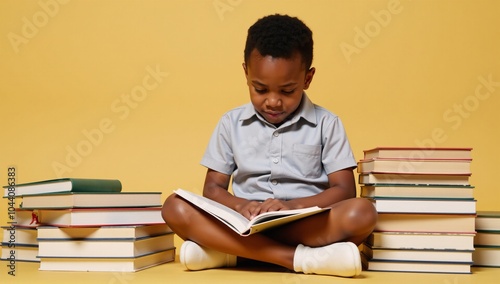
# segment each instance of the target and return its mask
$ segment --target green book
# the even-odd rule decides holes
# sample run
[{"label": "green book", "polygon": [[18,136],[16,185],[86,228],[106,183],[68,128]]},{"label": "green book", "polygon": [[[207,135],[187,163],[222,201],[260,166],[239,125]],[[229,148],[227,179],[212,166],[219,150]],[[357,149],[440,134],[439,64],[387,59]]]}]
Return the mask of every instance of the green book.
[{"label": "green book", "polygon": [[74,178],[61,178],[59,179],[55,179],[19,184],[12,186],[3,186],[4,190],[4,197],[13,197],[29,195],[52,193],[79,192],[121,192],[122,188],[121,181],[114,179],[96,179]]}]

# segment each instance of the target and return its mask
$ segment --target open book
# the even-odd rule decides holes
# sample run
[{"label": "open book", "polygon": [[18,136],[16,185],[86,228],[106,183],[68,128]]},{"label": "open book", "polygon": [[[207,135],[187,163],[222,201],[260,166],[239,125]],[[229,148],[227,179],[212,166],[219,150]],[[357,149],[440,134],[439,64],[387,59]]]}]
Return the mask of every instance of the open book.
[{"label": "open book", "polygon": [[210,199],[182,189],[178,189],[173,191],[182,198],[210,214],[239,234],[243,236],[247,236],[273,227],[287,223],[315,214],[325,211],[331,209],[329,208],[311,207],[299,209],[275,211],[262,213],[251,220],[249,220],[236,211],[224,205]]}]

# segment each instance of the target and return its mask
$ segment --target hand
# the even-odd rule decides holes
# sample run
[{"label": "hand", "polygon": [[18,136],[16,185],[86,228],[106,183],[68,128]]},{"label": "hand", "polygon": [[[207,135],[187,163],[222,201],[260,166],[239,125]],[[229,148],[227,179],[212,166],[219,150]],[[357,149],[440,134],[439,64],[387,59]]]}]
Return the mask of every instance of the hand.
[{"label": "hand", "polygon": [[255,201],[248,201],[247,199],[247,201],[237,206],[236,205],[236,210],[242,215],[246,218],[250,220],[256,216],[255,212],[258,212],[260,207],[261,202]]},{"label": "hand", "polygon": [[269,198],[262,202],[261,201],[259,208],[260,212],[257,215],[261,213],[273,211],[277,211],[284,210],[292,209],[290,202],[282,200]]},{"label": "hand", "polygon": [[241,214],[250,220],[256,216],[262,213],[274,211],[284,210],[291,209],[289,202],[277,199],[273,199],[269,198],[263,202],[249,201],[242,206],[238,211]]}]

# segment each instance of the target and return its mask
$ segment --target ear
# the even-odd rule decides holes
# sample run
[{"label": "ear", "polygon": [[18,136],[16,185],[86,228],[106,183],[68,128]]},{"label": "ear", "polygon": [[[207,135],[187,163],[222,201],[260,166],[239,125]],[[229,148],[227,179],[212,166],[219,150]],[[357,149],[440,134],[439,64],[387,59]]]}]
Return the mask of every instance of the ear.
[{"label": "ear", "polygon": [[248,77],[248,68],[245,62],[241,64],[243,65],[242,66],[244,71],[245,79],[247,86],[251,87],[250,86],[250,85]]},{"label": "ear", "polygon": [[248,75],[247,68],[246,64],[244,63],[242,63],[242,66],[244,70],[244,71],[246,77]]},{"label": "ear", "polygon": [[309,86],[311,83],[315,73],[315,69],[316,68],[312,67],[307,72],[305,76],[305,79],[304,90],[306,90],[310,87]]}]

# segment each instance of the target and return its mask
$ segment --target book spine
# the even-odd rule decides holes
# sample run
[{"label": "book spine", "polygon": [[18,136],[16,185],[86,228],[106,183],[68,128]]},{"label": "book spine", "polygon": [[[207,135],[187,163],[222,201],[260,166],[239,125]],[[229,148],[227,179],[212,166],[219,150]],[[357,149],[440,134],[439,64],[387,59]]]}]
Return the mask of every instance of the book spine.
[{"label": "book spine", "polygon": [[105,191],[110,192],[121,192],[122,188],[122,183],[118,180],[111,180],[89,179],[70,179],[72,184],[73,192],[101,192]]}]

